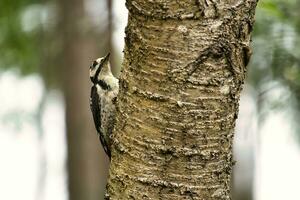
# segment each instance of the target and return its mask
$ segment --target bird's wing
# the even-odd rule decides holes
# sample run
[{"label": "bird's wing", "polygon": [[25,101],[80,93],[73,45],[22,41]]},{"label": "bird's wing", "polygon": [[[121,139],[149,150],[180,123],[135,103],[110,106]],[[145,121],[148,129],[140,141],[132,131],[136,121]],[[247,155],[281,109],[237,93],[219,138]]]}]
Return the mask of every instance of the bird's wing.
[{"label": "bird's wing", "polygon": [[96,86],[92,86],[91,90],[90,99],[90,108],[92,112],[94,122],[95,126],[96,129],[98,133],[100,133],[101,121],[101,116],[100,112],[101,112],[100,98],[97,92],[97,90]]},{"label": "bird's wing", "polygon": [[100,141],[104,150],[110,159],[111,156],[111,153],[109,149],[108,150],[108,145],[106,141],[105,140],[104,135],[101,131],[101,100],[98,94],[96,86],[92,86],[91,90],[90,99],[90,106],[92,113],[94,122],[97,132],[99,136]]}]

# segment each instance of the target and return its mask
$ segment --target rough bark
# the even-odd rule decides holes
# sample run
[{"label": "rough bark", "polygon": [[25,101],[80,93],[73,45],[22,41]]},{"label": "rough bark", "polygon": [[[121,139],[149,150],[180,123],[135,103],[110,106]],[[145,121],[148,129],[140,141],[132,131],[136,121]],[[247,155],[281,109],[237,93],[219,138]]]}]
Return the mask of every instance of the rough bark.
[{"label": "rough bark", "polygon": [[256,0],[226,0],[222,1],[210,0],[182,0],[178,1],[170,0],[127,0],[126,4],[129,11],[129,15],[125,41],[125,56],[120,81],[120,91],[118,99],[117,118],[117,123],[114,131],[112,155],[106,198],[111,199],[204,199],[230,199],[230,177],[233,164],[232,153],[232,144],[234,128],[238,112],[238,104],[247,66],[250,56],[250,35],[253,25]]}]

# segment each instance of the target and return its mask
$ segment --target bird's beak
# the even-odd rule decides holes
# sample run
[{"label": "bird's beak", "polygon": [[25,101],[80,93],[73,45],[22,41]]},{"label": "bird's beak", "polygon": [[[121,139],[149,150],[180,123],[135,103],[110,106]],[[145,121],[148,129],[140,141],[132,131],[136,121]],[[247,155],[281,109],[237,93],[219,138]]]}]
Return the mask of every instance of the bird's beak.
[{"label": "bird's beak", "polygon": [[110,54],[109,52],[104,58],[104,60],[102,61],[107,62],[109,60]]}]

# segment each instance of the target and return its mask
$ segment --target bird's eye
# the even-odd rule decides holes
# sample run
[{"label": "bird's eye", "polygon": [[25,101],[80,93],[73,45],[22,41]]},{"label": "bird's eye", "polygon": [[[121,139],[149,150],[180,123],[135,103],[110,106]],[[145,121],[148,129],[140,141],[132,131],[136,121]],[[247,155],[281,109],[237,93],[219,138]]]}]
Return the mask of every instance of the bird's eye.
[{"label": "bird's eye", "polygon": [[96,62],[95,60],[92,65],[94,67],[98,64],[97,60]]}]

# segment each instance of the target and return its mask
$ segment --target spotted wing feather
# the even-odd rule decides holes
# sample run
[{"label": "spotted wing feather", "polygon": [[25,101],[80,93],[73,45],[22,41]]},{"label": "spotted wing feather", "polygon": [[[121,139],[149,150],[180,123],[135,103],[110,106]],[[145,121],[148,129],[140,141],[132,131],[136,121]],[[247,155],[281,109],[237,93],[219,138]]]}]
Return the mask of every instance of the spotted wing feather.
[{"label": "spotted wing feather", "polygon": [[91,87],[90,102],[90,106],[92,113],[95,126],[99,136],[100,141],[105,151],[109,158],[111,157],[111,153],[109,149],[108,150],[108,145],[106,141],[105,140],[104,135],[101,131],[101,103],[100,105],[101,100],[97,92],[97,89],[95,85]]}]

